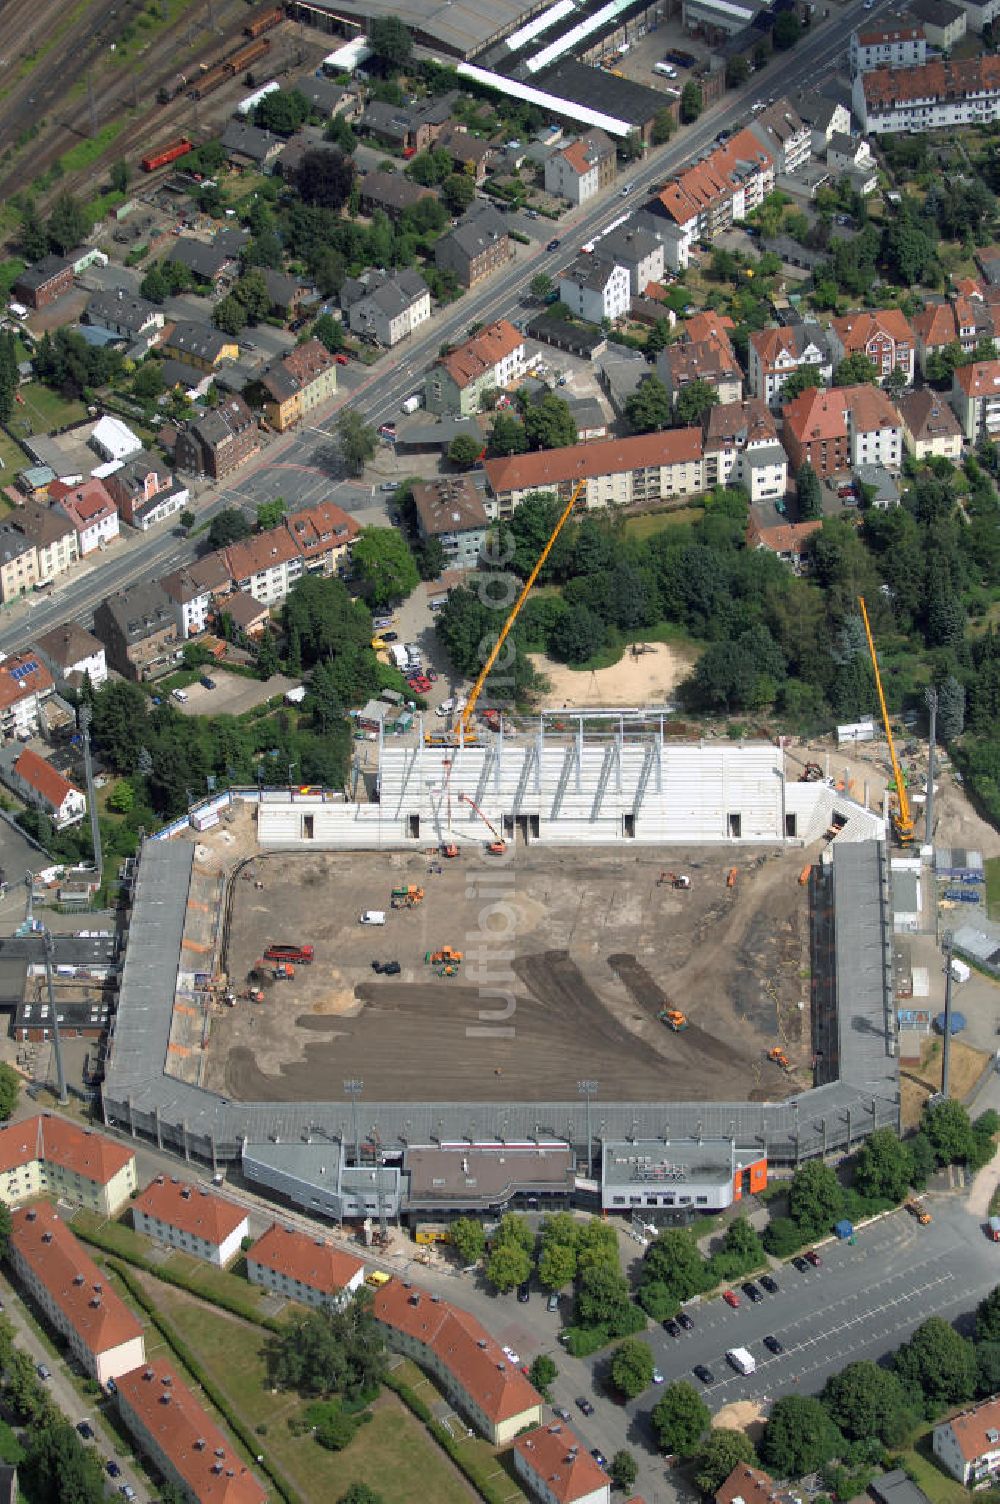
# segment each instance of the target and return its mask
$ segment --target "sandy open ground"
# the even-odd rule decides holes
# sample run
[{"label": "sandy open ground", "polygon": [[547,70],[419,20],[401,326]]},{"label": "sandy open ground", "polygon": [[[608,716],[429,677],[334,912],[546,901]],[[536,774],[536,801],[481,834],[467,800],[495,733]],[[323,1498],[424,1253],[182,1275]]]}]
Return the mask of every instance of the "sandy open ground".
[{"label": "sandy open ground", "polygon": [[689,675],[698,650],[669,644],[648,644],[648,650],[634,657],[628,648],[619,664],[600,670],[577,670],[556,662],[543,654],[530,654],[534,667],[549,680],[551,688],[545,703],[551,708],[639,706],[660,707],[668,701],[677,687]]}]

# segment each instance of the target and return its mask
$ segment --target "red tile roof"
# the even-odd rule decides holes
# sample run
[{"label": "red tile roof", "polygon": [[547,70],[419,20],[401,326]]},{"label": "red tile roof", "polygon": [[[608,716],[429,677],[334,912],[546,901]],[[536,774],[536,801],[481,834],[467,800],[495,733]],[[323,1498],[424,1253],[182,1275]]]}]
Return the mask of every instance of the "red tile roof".
[{"label": "red tile roof", "polygon": [[106,1185],[127,1165],[134,1160],[134,1151],[98,1133],[81,1129],[67,1119],[51,1114],[40,1114],[0,1128],[0,1172],[6,1172],[36,1160],[43,1160],[75,1173],[100,1185]]},{"label": "red tile roof", "polygon": [[52,482],[49,488],[50,498],[61,506],[79,531],[116,513],[115,504],[100,479],[92,477],[81,484],[69,485],[59,480]]},{"label": "red tile roof", "polygon": [[282,359],[281,364],[302,389],[336,365],[334,357],[318,339],[312,338],[288,352]]},{"label": "red tile roof", "polygon": [[143,1335],[143,1328],[132,1312],[128,1309],[69,1229],[58,1217],[53,1206],[45,1201],[13,1210],[11,1242],[45,1288],[55,1304],[92,1354],[105,1353]]},{"label": "red tile roof", "polygon": [[986,1433],[1000,1430],[1000,1398],[995,1398],[952,1418],[950,1422],[960,1453],[966,1462],[972,1462],[988,1452],[995,1452],[998,1444],[990,1440]]},{"label": "red tile roof", "polygon": [[891,28],[887,27],[873,28],[860,32],[858,37],[859,45],[865,47],[898,43],[908,41],[917,41],[925,37],[924,29],[918,25],[913,27]]},{"label": "red tile roof", "polygon": [[913,330],[926,347],[931,347],[946,345],[959,338],[956,306],[950,302],[926,303],[913,320]]},{"label": "red tile roof", "polygon": [[867,432],[884,428],[900,428],[901,422],[898,411],[893,402],[881,388],[868,384],[841,388],[841,394],[850,412],[852,426],[855,431]]},{"label": "red tile roof", "polygon": [[730,1474],[714,1495],[716,1504],[733,1504],[736,1499],[744,1500],[746,1504],[766,1504],[776,1492],[775,1483],[765,1471],[740,1463]]},{"label": "red tile roof", "polygon": [[520,1416],[541,1405],[541,1398],[516,1365],[510,1363],[497,1344],[473,1316],[431,1296],[428,1292],[394,1278],[376,1292],[372,1312],[384,1326],[410,1336],[430,1348],[478,1408],[495,1424]]},{"label": "red tile roof", "polygon": [[355,520],[338,506],[329,501],[287,516],[284,520],[284,524],[303,556],[310,559],[353,541],[359,533],[359,527]]},{"label": "red tile roof", "polygon": [[783,408],[785,434],[794,437],[801,444],[824,439],[829,440],[847,437],[847,404],[844,398],[844,389],[835,388],[830,390],[806,389]]},{"label": "red tile roof", "polygon": [[491,491],[495,494],[512,490],[535,489],[658,465],[665,466],[701,460],[702,454],[701,429],[692,427],[619,439],[597,440],[564,448],[486,460],[484,466]]},{"label": "red tile roof", "polygon": [[0,664],[0,710],[7,709],[21,700],[54,688],[54,680],[48,670],[31,652],[11,656]]},{"label": "red tile roof", "polygon": [[238,582],[259,573],[264,573],[271,568],[289,561],[297,556],[298,550],[293,539],[284,527],[277,527],[232,544],[218,551],[230,573],[232,580]]},{"label": "red tile roof", "polygon": [[247,1212],[202,1188],[166,1176],[157,1176],[134,1202],[135,1209],[189,1234],[218,1245],[222,1243],[246,1221]]},{"label": "red tile roof", "polygon": [[1000,395],[1000,360],[988,360],[959,367],[954,374],[954,380],[967,397],[972,398],[990,397]]},{"label": "red tile roof", "polygon": [[886,336],[898,343],[913,343],[914,330],[900,309],[891,308],[869,311],[854,312],[831,320],[831,326],[847,354],[865,350],[869,342],[880,335]]},{"label": "red tile roof", "polygon": [[274,1223],[247,1253],[248,1259],[296,1281],[325,1295],[335,1296],[342,1292],[364,1267],[363,1262],[320,1239],[313,1238],[304,1233]]},{"label": "red tile roof", "polygon": [[502,319],[485,328],[478,334],[439,360],[461,391],[494,368],[496,364],[524,344],[524,337],[509,321]]},{"label": "red tile roof", "polygon": [[869,110],[877,110],[926,99],[960,99],[969,94],[1000,92],[1000,56],[981,56],[947,63],[936,61],[908,68],[878,69],[863,74],[864,95]]},{"label": "red tile roof", "polygon": [[608,1486],[608,1475],[590,1455],[587,1449],[567,1426],[555,1423],[535,1429],[517,1437],[513,1449],[542,1485],[536,1489],[543,1497],[554,1499],[560,1504],[573,1504]]},{"label": "red tile roof", "polygon": [[52,810],[58,811],[69,793],[80,791],[51,765],[48,761],[29,748],[23,748],[14,765],[14,772],[45,801]]},{"label": "red tile roof", "polygon": [[773,159],[749,129],[744,128],[728,141],[714,150],[703,162],[697,163],[665,186],[658,196],[666,212],[679,224],[685,224],[700,211],[732,195],[738,185],[738,173],[742,178],[747,164],[754,164],[762,171],[773,165]]},{"label": "red tile roof", "polygon": [[771,527],[762,527],[752,514],[748,522],[746,539],[748,548],[763,548],[776,553],[789,553],[794,555],[800,553],[805,542],[814,534],[822,528],[822,520],[816,520],[792,524],[782,524]]},{"label": "red tile roof", "polygon": [[264,1504],[267,1494],[223,1432],[172,1369],[160,1359],[123,1374],[116,1380],[120,1407],[135,1414],[154,1443],[168,1459],[200,1504]]},{"label": "red tile roof", "polygon": [[607,156],[614,154],[614,148],[610,140],[603,132],[598,130],[576,140],[563,149],[560,154],[578,176],[583,176]]}]

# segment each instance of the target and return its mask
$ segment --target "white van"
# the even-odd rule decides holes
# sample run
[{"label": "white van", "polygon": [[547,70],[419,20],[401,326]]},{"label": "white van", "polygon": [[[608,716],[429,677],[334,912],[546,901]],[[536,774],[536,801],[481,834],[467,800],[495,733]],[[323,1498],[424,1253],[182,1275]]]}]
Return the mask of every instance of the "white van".
[{"label": "white van", "polygon": [[726,1351],[726,1359],[735,1370],[744,1375],[749,1375],[754,1373],[756,1369],[756,1361],[747,1348],[741,1347]]},{"label": "white van", "polygon": [[176,702],[183,704],[188,702],[188,694],[182,689],[176,688],[171,691],[172,697]]},{"label": "white van", "polygon": [[360,916],[360,923],[364,925],[375,926],[384,926],[386,922],[386,916],[385,911],[368,910],[363,912]]},{"label": "white van", "polygon": [[456,706],[456,702],[454,698],[448,698],[440,703],[435,710],[435,714],[440,717],[445,717],[452,713]]}]

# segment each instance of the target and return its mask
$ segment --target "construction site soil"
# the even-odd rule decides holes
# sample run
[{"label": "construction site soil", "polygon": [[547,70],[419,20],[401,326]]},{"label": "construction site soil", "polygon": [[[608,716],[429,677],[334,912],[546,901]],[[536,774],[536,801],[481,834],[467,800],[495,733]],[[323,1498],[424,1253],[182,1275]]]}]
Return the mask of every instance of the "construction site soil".
[{"label": "construction site soil", "polygon": [[[545,851],[535,847],[502,862],[466,848],[459,860],[438,862],[424,854],[370,853],[273,854],[260,856],[234,880],[226,965],[238,992],[268,943],[312,943],[314,964],[295,968],[294,981],[265,981],[263,1003],[242,999],[213,1013],[203,1085],[240,1101],[340,1100],[345,1078],[363,1078],[366,1099],[389,1101],[536,1101],[576,1099],[581,1078],[597,1078],[605,1100],[776,1100],[810,1083],[808,893],[797,881],[805,859],[801,851],[755,855],[742,848],[670,854],[673,869],[692,877],[689,891],[659,881],[662,863],[655,855],[593,849]],[[390,909],[391,889],[419,884],[427,895],[417,908]],[[446,946],[464,953],[452,976],[426,958]],[[665,1007],[683,1010],[690,1025],[677,1034],[656,1018]],[[790,1075],[767,1060],[767,1050],[779,1044],[792,1060]],[[399,976],[376,975],[371,962],[399,961]],[[385,927],[360,924],[368,909],[385,911]]]}]

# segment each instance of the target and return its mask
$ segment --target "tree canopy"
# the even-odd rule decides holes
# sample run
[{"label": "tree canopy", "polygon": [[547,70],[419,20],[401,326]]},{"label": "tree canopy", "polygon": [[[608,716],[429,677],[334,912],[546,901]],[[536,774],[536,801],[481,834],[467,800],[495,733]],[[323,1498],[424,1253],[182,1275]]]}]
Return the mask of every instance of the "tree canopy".
[{"label": "tree canopy", "polygon": [[711,1416],[708,1407],[692,1385],[685,1381],[678,1381],[666,1387],[662,1396],[651,1412],[650,1419],[661,1449],[665,1453],[686,1457],[695,1455],[710,1424]]},{"label": "tree canopy", "polygon": [[812,1397],[793,1395],[777,1399],[772,1406],[760,1446],[761,1461],[775,1476],[797,1478],[821,1468],[839,1453],[842,1443],[840,1432],[819,1400]]}]

